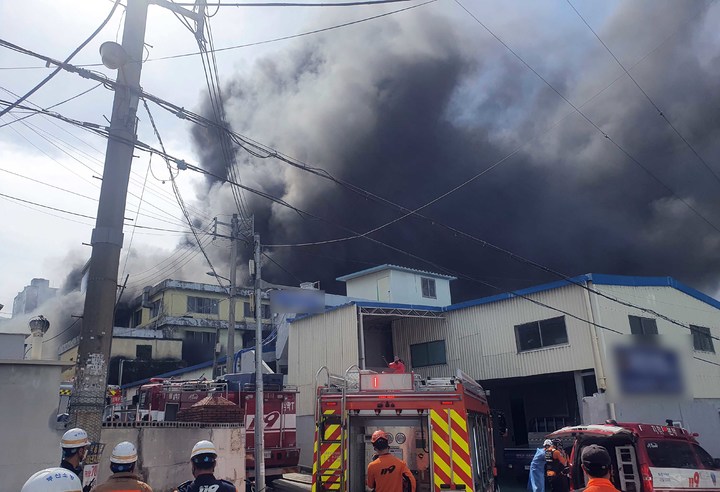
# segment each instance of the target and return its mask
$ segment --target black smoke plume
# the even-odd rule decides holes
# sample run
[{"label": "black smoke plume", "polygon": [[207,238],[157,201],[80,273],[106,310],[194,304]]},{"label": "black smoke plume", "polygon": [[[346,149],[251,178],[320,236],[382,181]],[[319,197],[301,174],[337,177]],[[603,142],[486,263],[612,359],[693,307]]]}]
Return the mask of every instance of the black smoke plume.
[{"label": "black smoke plume", "polygon": [[[498,13],[473,3],[472,8],[558,90],[647,169],[635,164],[462,11],[426,7],[358,27],[303,40],[263,58],[225,87],[225,108],[233,129],[410,209],[422,206],[521,147],[520,151],[472,183],[427,208],[422,213],[570,275],[591,272],[634,275],[670,275],[704,290],[715,290],[720,269],[720,212],[717,205],[720,181],[704,167],[566,5],[557,4],[558,17],[538,28],[533,12]],[[594,27],[625,65],[642,86],[719,176],[720,49],[712,34],[720,19],[720,5],[705,3],[651,2],[621,3]],[[237,170],[243,184],[264,190],[328,221],[314,220],[245,192],[264,244],[289,244],[328,240],[370,230],[403,215],[399,211],[363,198],[343,188],[276,161],[253,158],[237,148]],[[417,218],[406,218],[370,236],[439,265],[508,289],[556,279]],[[319,280],[328,291],[342,291],[334,277],[387,262],[434,271],[438,268],[362,238],[319,246],[269,249],[271,256],[293,275],[266,264],[275,281]],[[216,132],[199,130],[193,134],[205,167],[226,174]],[[233,203],[227,183],[207,182],[208,211],[233,212]],[[455,299],[495,293],[493,289],[471,281],[455,282]]]}]

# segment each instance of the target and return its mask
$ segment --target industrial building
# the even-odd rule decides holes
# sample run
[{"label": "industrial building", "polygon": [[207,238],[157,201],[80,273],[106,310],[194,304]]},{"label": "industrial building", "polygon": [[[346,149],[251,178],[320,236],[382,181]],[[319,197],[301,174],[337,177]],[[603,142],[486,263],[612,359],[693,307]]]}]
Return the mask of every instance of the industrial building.
[{"label": "industrial building", "polygon": [[[347,282],[348,293],[368,295],[368,301],[353,301],[318,314],[299,317],[291,323],[289,338],[289,383],[298,385],[298,437],[302,450],[311,450],[316,372],[322,365],[340,376],[352,364],[371,370],[383,370],[384,360],[398,354],[410,370],[427,377],[448,377],[460,369],[478,381],[489,391],[491,406],[505,414],[510,434],[496,442],[499,458],[504,447],[533,447],[543,435],[566,425],[594,423],[612,417],[620,421],[665,422],[668,418],[699,434],[702,445],[715,455],[720,455],[720,360],[715,351],[715,337],[720,336],[720,302],[669,277],[634,277],[592,274],[471,301],[441,306],[431,303],[429,284],[433,284],[435,296],[446,289],[452,278],[405,268],[386,265],[339,278]],[[646,382],[648,374],[628,374],[626,365],[617,366],[616,346],[650,339],[672,341],[678,361],[661,381],[651,381],[659,391],[643,398],[622,396],[629,378]],[[391,279],[396,271],[408,276],[398,285],[381,279],[385,272]],[[665,357],[664,348],[649,343],[641,350]],[[677,379],[684,375],[685,391],[666,382]],[[303,451],[301,465],[309,465],[311,456]],[[403,299],[403,303],[382,302],[378,299]],[[651,369],[649,378],[658,376]]]},{"label": "industrial building", "polygon": [[51,288],[49,280],[41,278],[33,278],[28,286],[25,286],[22,291],[17,294],[14,299],[12,311],[12,317],[26,314],[31,314],[43,304],[56,296],[58,288]]}]

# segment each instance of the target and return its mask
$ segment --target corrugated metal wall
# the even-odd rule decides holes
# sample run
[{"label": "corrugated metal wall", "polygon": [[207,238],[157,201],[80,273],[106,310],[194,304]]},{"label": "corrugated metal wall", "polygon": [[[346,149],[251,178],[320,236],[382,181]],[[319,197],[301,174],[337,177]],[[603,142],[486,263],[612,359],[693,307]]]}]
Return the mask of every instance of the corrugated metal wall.
[{"label": "corrugated metal wall", "polygon": [[297,385],[300,392],[298,398],[297,415],[313,415],[315,398],[315,374],[320,367],[327,366],[331,373],[342,375],[349,366],[358,363],[358,342],[357,309],[356,305],[349,305],[326,313],[299,320],[290,324],[288,347],[288,384]]},{"label": "corrugated metal wall", "polygon": [[[671,287],[641,287],[598,285],[592,285],[597,290],[612,297],[622,299],[635,305],[655,311],[679,322],[710,328],[711,336],[720,337],[720,311],[705,303]],[[717,353],[720,349],[720,341],[712,340],[716,352],[693,351],[692,340],[689,330],[671,323],[662,319],[656,318],[658,333],[662,335],[681,335],[688,338],[680,343],[687,344],[682,348],[689,351],[691,356],[702,358],[712,363],[691,360],[688,368],[692,376],[688,378],[694,398],[720,398],[720,367],[711,363],[720,364],[720,358]],[[628,315],[653,318],[656,317],[641,310],[623,306],[613,301],[593,294],[593,300],[599,308],[597,322],[605,326],[630,334]],[[606,344],[610,344],[620,336],[606,332],[602,334]]]},{"label": "corrugated metal wall", "polygon": [[[515,326],[523,323],[562,316],[556,311],[543,307],[521,298],[507,300],[446,312],[444,322],[425,319],[406,319],[393,322],[393,338],[396,349],[403,359],[411,363],[410,344],[434,340],[446,339],[447,365],[418,368],[413,369],[424,376],[436,377],[453,375],[457,367],[476,379],[495,379],[589,369],[594,367],[588,324],[566,316],[565,320],[569,344],[518,353],[515,336]],[[570,286],[527,296],[533,299],[564,310],[584,319],[589,319],[583,291],[580,287]]]}]

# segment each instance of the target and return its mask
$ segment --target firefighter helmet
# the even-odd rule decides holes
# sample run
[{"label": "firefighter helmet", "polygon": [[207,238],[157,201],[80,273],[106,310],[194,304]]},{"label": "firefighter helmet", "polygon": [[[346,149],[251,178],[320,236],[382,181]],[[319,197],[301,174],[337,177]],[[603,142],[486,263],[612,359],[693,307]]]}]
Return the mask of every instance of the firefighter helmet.
[{"label": "firefighter helmet", "polygon": [[73,449],[78,448],[85,447],[90,445],[87,432],[80,428],[74,428],[65,432],[61,440],[61,448],[68,449]]},{"label": "firefighter helmet", "polygon": [[386,433],[382,430],[377,430],[372,434],[371,441],[374,444],[377,440],[382,439],[388,441],[388,437]]},{"label": "firefighter helmet", "polygon": [[196,459],[202,455],[213,455],[212,459],[206,459],[203,461],[209,461],[214,460],[217,455],[216,447],[211,441],[205,440],[201,440],[195,444],[192,450],[191,455],[191,461],[199,461]]},{"label": "firefighter helmet", "polygon": [[552,440],[548,439],[545,439],[543,443],[543,447],[548,447],[553,445],[553,444]]},{"label": "firefighter helmet", "polygon": [[127,441],[123,441],[116,445],[113,450],[110,459],[110,463],[121,464],[131,464],[136,462],[138,458],[135,445]]},{"label": "firefighter helmet", "polygon": [[40,471],[34,474],[26,481],[20,492],[82,492],[82,485],[80,479],[73,473],[63,468],[48,468]]}]

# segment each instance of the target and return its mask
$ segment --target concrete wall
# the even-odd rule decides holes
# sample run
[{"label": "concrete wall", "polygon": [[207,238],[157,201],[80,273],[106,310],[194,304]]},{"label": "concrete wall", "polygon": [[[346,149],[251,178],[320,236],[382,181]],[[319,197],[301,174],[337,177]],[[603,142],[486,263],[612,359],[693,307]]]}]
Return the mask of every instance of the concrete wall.
[{"label": "concrete wall", "polygon": [[18,333],[0,333],[0,359],[5,360],[20,360],[24,358],[25,350],[25,340],[27,336],[26,334]]},{"label": "concrete wall", "polygon": [[216,477],[228,480],[234,483],[239,490],[244,490],[245,466],[245,430],[241,427],[151,427],[129,428],[106,428],[102,430],[101,441],[106,444],[101,458],[98,483],[105,481],[110,474],[109,460],[113,447],[118,443],[124,441],[133,442],[138,448],[139,459],[138,464],[138,472],[155,492],[170,492],[181,483],[192,478],[189,456],[192,448],[197,441],[206,439],[212,441],[218,450],[218,464],[215,473]]},{"label": "concrete wall", "polygon": [[182,340],[168,339],[155,339],[128,337],[113,337],[111,357],[120,356],[132,359],[136,359],[136,347],[139,345],[152,345],[152,359],[160,359],[165,358],[178,359],[182,359]]},{"label": "concrete wall", "polygon": [[55,426],[58,406],[62,364],[56,361],[16,361],[0,360],[0,422],[5,442],[15,444],[0,446],[0,476],[2,476],[2,490],[17,491],[32,474],[44,468],[59,465],[61,458],[59,444],[63,431],[58,431]]}]

